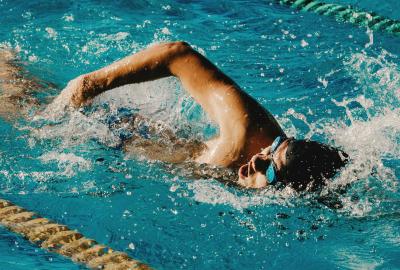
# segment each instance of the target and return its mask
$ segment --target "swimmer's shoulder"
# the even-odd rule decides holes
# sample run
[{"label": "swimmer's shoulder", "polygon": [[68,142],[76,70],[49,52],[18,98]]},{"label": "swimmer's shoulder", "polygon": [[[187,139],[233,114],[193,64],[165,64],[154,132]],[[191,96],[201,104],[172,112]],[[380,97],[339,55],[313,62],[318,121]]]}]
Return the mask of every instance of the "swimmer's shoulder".
[{"label": "swimmer's shoulder", "polygon": [[40,105],[40,102],[36,100],[36,96],[35,93],[43,91],[47,89],[46,85],[50,85],[54,88],[58,87],[40,79],[29,79],[36,76],[32,76],[24,67],[24,63],[20,62],[16,59],[17,52],[0,43],[0,115],[9,118],[14,118],[21,115],[22,112],[21,108],[25,102],[26,103]]},{"label": "swimmer's shoulder", "polygon": [[19,85],[15,83],[18,72],[18,68],[16,66],[12,65],[12,61],[15,55],[15,52],[8,48],[3,44],[0,43],[0,86],[1,90],[0,97],[0,114],[9,113],[14,114],[18,109],[18,102],[22,97],[23,93],[23,89]]},{"label": "swimmer's shoulder", "polygon": [[1,43],[0,44],[0,61],[9,61],[15,54],[11,49],[7,48],[7,46]]}]

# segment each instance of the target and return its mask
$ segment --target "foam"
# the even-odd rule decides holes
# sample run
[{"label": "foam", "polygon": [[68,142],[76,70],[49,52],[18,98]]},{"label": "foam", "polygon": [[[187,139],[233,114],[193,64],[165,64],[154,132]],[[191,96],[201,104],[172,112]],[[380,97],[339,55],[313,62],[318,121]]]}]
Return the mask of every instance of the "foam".
[{"label": "foam", "polygon": [[92,164],[90,160],[87,160],[72,153],[67,154],[63,153],[58,153],[54,151],[50,151],[39,157],[44,163],[48,163],[52,161],[58,162],[58,167],[61,172],[60,175],[71,177],[76,175],[78,171],[83,172],[92,169]]}]

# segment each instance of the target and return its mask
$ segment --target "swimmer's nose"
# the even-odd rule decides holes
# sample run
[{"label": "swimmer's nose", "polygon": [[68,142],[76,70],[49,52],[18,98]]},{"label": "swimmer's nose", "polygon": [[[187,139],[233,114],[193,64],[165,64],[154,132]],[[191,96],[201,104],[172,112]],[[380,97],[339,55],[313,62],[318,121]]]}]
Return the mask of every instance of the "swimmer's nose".
[{"label": "swimmer's nose", "polygon": [[254,155],[251,160],[250,165],[251,163],[251,169],[255,171],[256,172],[265,172],[270,162],[269,156],[259,153],[261,154]]}]

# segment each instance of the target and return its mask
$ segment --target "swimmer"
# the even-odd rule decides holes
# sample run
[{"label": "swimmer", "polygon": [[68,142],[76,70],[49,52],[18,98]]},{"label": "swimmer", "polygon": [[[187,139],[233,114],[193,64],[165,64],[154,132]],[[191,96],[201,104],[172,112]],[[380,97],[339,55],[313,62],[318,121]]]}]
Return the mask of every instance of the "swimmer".
[{"label": "swimmer", "polygon": [[274,117],[252,97],[241,89],[234,81],[220,70],[206,58],[193,49],[186,42],[171,42],[154,46],[125,58],[115,63],[96,71],[81,76],[69,82],[67,86],[53,102],[52,107],[60,109],[66,106],[76,108],[90,104],[91,99],[106,91],[123,85],[139,83],[174,76],[179,79],[186,90],[201,106],[219,126],[220,135],[204,143],[205,146],[198,155],[192,158],[195,162],[216,165],[238,170],[238,183],[249,188],[261,188],[270,185],[289,185],[298,190],[314,190],[324,185],[326,181],[334,176],[349,160],[348,155],[342,151],[333,147],[310,140],[297,140],[293,138],[288,138]]},{"label": "swimmer", "polygon": [[14,119],[18,117],[24,117],[26,111],[22,109],[24,105],[30,104],[31,105],[39,105],[43,100],[39,100],[36,95],[39,92],[46,93],[50,87],[57,88],[57,86],[51,83],[43,81],[39,77],[29,73],[25,67],[26,63],[20,62],[15,59],[17,52],[10,49],[0,42],[0,117],[7,119]]}]

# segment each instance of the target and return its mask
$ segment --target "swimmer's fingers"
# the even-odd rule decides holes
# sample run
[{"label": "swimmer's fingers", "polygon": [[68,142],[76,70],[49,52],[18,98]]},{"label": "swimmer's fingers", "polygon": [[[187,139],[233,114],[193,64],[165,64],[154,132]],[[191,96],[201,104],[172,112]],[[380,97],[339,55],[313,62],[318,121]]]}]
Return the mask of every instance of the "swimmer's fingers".
[{"label": "swimmer's fingers", "polygon": [[81,76],[69,82],[67,86],[53,102],[48,107],[45,111],[62,111],[74,109],[84,106],[89,105],[89,101],[85,94],[84,84],[83,77]]},{"label": "swimmer's fingers", "polygon": [[83,76],[81,76],[69,82],[66,88],[62,91],[60,95],[56,100],[59,104],[63,106],[67,106],[71,107],[75,109],[82,106],[85,106],[86,104],[87,99],[85,95],[84,82]]}]

